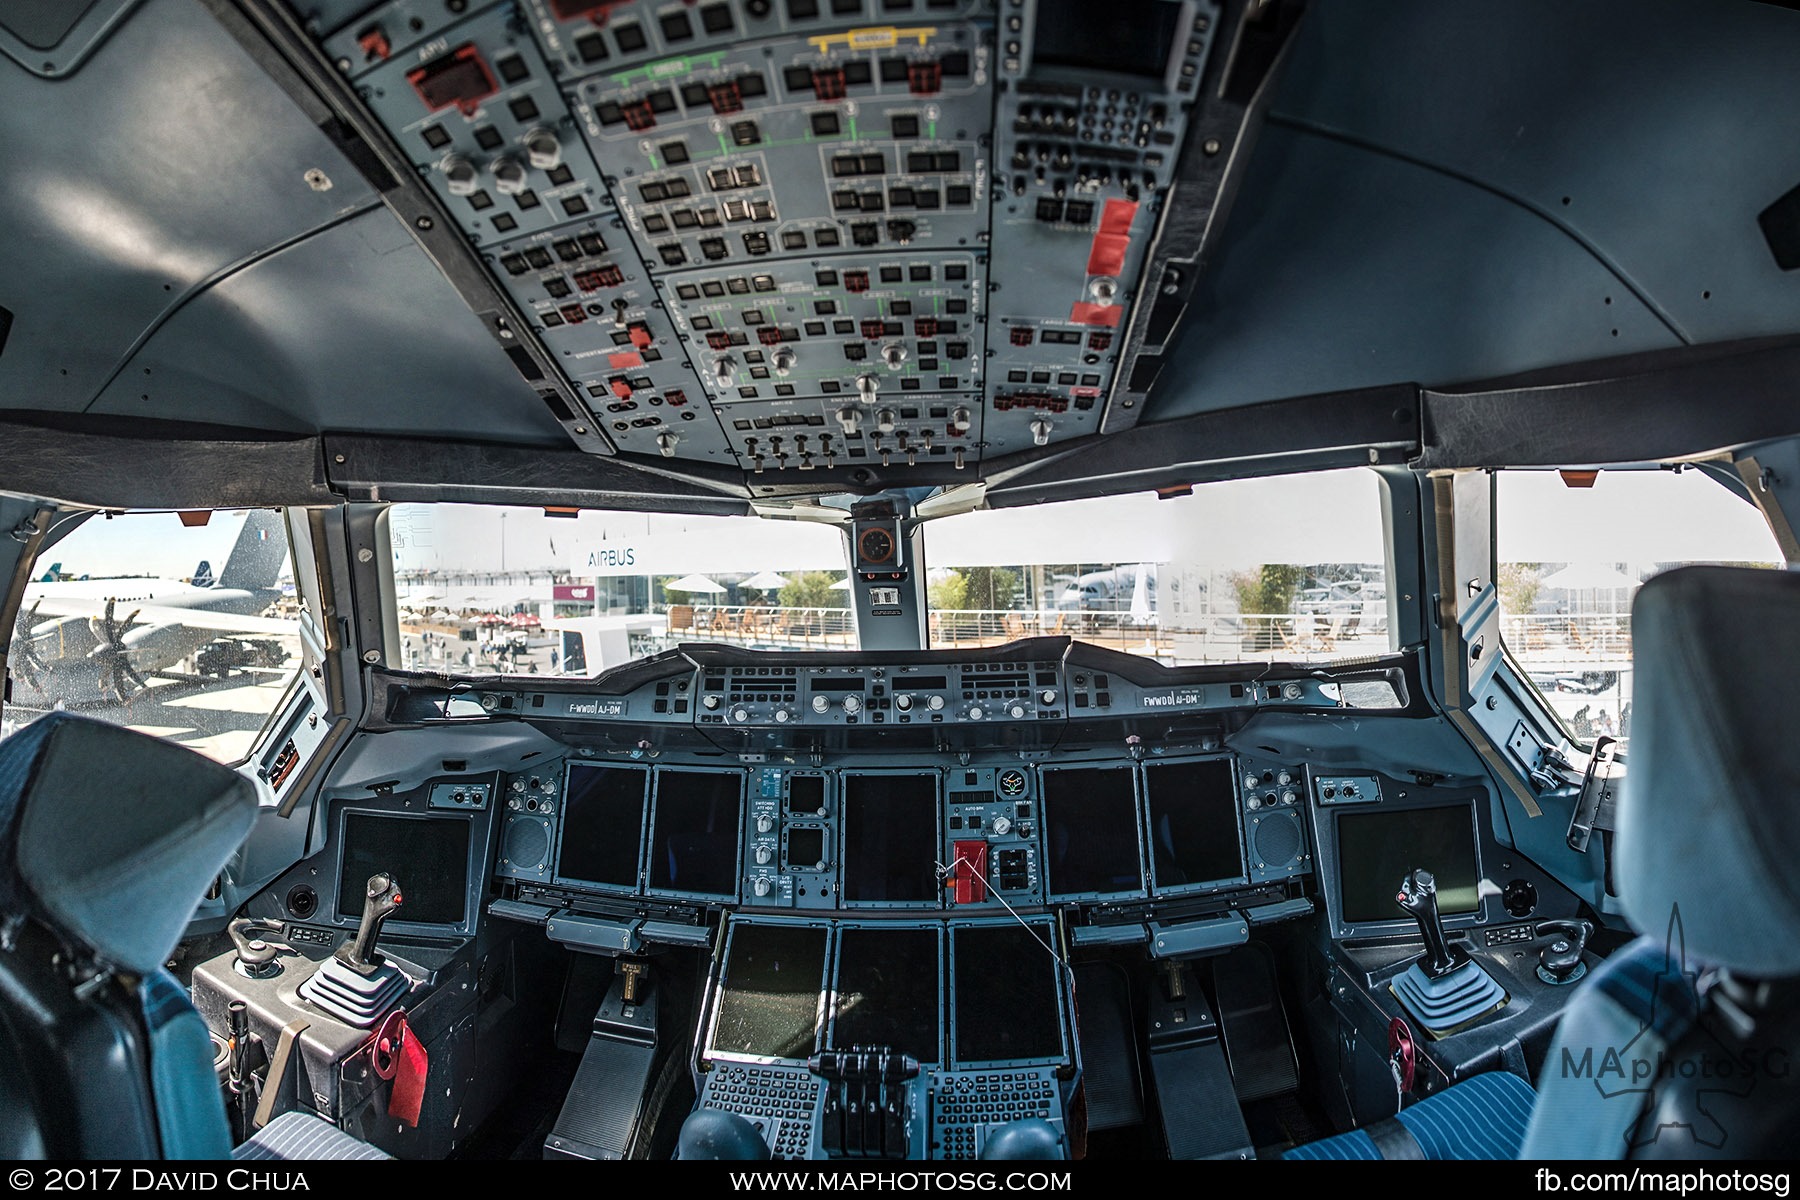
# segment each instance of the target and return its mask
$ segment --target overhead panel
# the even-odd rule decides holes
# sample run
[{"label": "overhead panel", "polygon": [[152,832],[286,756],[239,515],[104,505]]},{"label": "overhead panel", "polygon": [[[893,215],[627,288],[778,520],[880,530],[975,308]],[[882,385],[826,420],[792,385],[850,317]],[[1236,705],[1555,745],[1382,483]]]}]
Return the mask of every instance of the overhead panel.
[{"label": "overhead panel", "polygon": [[1131,310],[1220,17],[1213,0],[1130,0],[1105,8],[1067,0],[763,0],[723,3],[546,0],[466,6],[400,0],[370,9],[323,3],[309,14],[321,47],[406,152],[623,453],[734,464],[766,488],[953,482],[976,474],[984,460],[1093,433],[1118,368],[1115,334]]}]

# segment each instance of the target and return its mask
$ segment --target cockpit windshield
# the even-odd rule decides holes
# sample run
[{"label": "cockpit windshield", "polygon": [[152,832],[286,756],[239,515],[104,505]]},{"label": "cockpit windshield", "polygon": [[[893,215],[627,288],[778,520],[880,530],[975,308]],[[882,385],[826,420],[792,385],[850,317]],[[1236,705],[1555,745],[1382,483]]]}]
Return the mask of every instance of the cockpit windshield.
[{"label": "cockpit windshield", "polygon": [[[923,572],[927,646],[936,649],[979,649],[1030,636],[1064,635],[1175,665],[1273,658],[1321,662],[1391,650],[1379,479],[1368,470],[1201,484],[1174,497],[1145,493],[1010,509],[978,509],[924,521],[907,572]],[[390,524],[403,667],[456,674],[516,673],[583,677],[685,642],[711,641],[760,650],[850,651],[862,646],[851,591],[847,510],[809,505],[792,519],[584,511],[570,518],[534,508],[404,504],[393,508]]]}]

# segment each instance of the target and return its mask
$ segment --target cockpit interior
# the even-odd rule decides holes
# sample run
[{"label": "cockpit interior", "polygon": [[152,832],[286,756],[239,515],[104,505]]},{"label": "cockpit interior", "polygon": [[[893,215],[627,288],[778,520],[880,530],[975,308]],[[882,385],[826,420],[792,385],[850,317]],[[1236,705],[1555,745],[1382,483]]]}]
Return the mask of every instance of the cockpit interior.
[{"label": "cockpit interior", "polygon": [[1779,1158],[1800,1115],[1800,813],[1793,677],[1800,664],[1800,9],[1751,0],[143,0],[0,2],[0,821],[0,1156],[21,1159],[745,1160],[864,1167],[909,1161]]}]

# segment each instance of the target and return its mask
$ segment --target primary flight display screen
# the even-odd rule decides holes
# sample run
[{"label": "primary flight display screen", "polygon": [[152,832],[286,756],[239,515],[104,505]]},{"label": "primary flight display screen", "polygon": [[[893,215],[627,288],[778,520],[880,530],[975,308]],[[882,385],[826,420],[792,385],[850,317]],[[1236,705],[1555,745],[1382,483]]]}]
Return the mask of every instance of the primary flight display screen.
[{"label": "primary flight display screen", "polygon": [[935,868],[939,852],[937,820],[939,806],[936,774],[844,774],[843,779],[843,895],[848,902],[932,904],[939,896]]},{"label": "primary flight display screen", "polygon": [[720,988],[719,1011],[712,1042],[715,1051],[774,1058],[805,1059],[814,1051],[823,986],[828,931],[819,927],[749,924],[733,926],[727,962]]},{"label": "primary flight display screen", "polygon": [[1144,772],[1146,806],[1148,813],[1154,882],[1159,890],[1239,879],[1244,876],[1235,787],[1236,770],[1229,759],[1146,765]]},{"label": "primary flight display screen", "polygon": [[649,866],[649,887],[689,895],[731,897],[736,895],[742,788],[742,776],[736,771],[701,771],[662,769],[657,772]]},{"label": "primary flight display screen", "polygon": [[1060,1058],[1063,1052],[1057,978],[1060,967],[1052,952],[1054,932],[1048,923],[960,927],[953,930],[954,984],[956,998],[954,1057],[957,1064],[1038,1061]]},{"label": "primary flight display screen", "polygon": [[830,1044],[833,1048],[886,1047],[928,1064],[941,1061],[938,1043],[940,982],[938,934],[934,928],[845,928],[841,934],[837,974],[835,1022]]},{"label": "primary flight display screen", "polygon": [[1048,878],[1052,896],[1097,895],[1141,890],[1137,820],[1132,770],[1120,768],[1101,769],[1084,768],[1042,771]]},{"label": "primary flight display screen", "polygon": [[1348,922],[1388,921],[1407,917],[1394,899],[1402,882],[1413,868],[1429,869],[1436,881],[1439,913],[1446,915],[1473,913],[1479,909],[1478,872],[1472,809],[1466,804],[1432,808],[1340,813],[1337,820],[1338,870],[1342,895],[1342,919]]},{"label": "primary flight display screen", "polygon": [[557,877],[632,891],[636,890],[648,778],[648,770],[577,762],[569,767],[563,802],[562,838]]},{"label": "primary flight display screen", "polygon": [[459,925],[466,918],[471,821],[460,818],[422,818],[351,812],[344,817],[342,862],[338,899],[338,916],[355,921],[361,917],[369,877],[378,873],[390,873],[398,880],[402,898],[401,908],[393,915],[395,921]]}]

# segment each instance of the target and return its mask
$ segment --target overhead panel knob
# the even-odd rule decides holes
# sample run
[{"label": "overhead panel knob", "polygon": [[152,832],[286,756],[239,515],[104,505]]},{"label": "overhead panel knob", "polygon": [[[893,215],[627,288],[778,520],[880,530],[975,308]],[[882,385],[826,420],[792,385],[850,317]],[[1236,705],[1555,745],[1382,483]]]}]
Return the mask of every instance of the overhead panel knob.
[{"label": "overhead panel knob", "polygon": [[523,164],[511,156],[502,156],[490,162],[489,169],[494,178],[496,190],[505,195],[518,195],[527,189],[527,174]]},{"label": "overhead panel knob", "polygon": [[884,345],[881,350],[881,357],[884,364],[889,370],[897,370],[903,366],[907,357],[906,347],[901,342],[891,342]]},{"label": "overhead panel knob", "polygon": [[783,377],[790,375],[796,365],[797,359],[796,353],[791,347],[782,346],[774,351],[771,357],[771,364],[776,374]]},{"label": "overhead panel knob", "polygon": [[450,194],[456,196],[470,196],[479,189],[479,176],[475,164],[462,155],[452,154],[439,161],[438,168],[445,178],[445,185]]},{"label": "overhead panel knob", "polygon": [[1052,426],[1050,421],[1042,417],[1033,419],[1030,423],[1029,428],[1035,445],[1042,446],[1047,444],[1052,430]]},{"label": "overhead panel knob", "polygon": [[837,410],[836,417],[845,435],[855,434],[860,427],[861,411],[853,405],[844,405]]},{"label": "overhead panel knob", "polygon": [[679,435],[671,430],[664,430],[658,434],[656,440],[658,448],[662,455],[666,457],[674,457],[676,446],[679,440]]},{"label": "overhead panel knob", "polygon": [[884,435],[892,434],[895,430],[897,417],[893,409],[881,408],[875,416],[877,431]]},{"label": "overhead panel knob", "polygon": [[716,694],[708,694],[702,698],[702,707],[708,710],[715,710],[719,708],[722,702],[721,697]]},{"label": "overhead panel knob", "polygon": [[734,385],[737,366],[734,359],[729,356],[722,356],[713,363],[713,376],[718,386],[722,388],[729,388]]},{"label": "overhead panel knob", "polygon": [[537,169],[549,171],[559,166],[562,160],[562,149],[554,131],[544,127],[536,127],[526,133],[523,140],[530,166]]},{"label": "overhead panel knob", "polygon": [[958,433],[967,433],[972,426],[972,415],[970,409],[965,406],[959,406],[952,411],[950,423],[953,429]]},{"label": "overhead panel knob", "polygon": [[736,723],[746,723],[750,720],[751,714],[747,708],[740,706],[732,710],[731,715],[732,720]]},{"label": "overhead panel knob", "polygon": [[981,720],[984,715],[983,709],[978,706],[971,706],[967,714],[969,719],[974,720]]},{"label": "overhead panel knob", "polygon": [[877,393],[879,389],[879,378],[873,374],[865,373],[856,377],[855,385],[858,392],[864,399],[872,399]]}]

